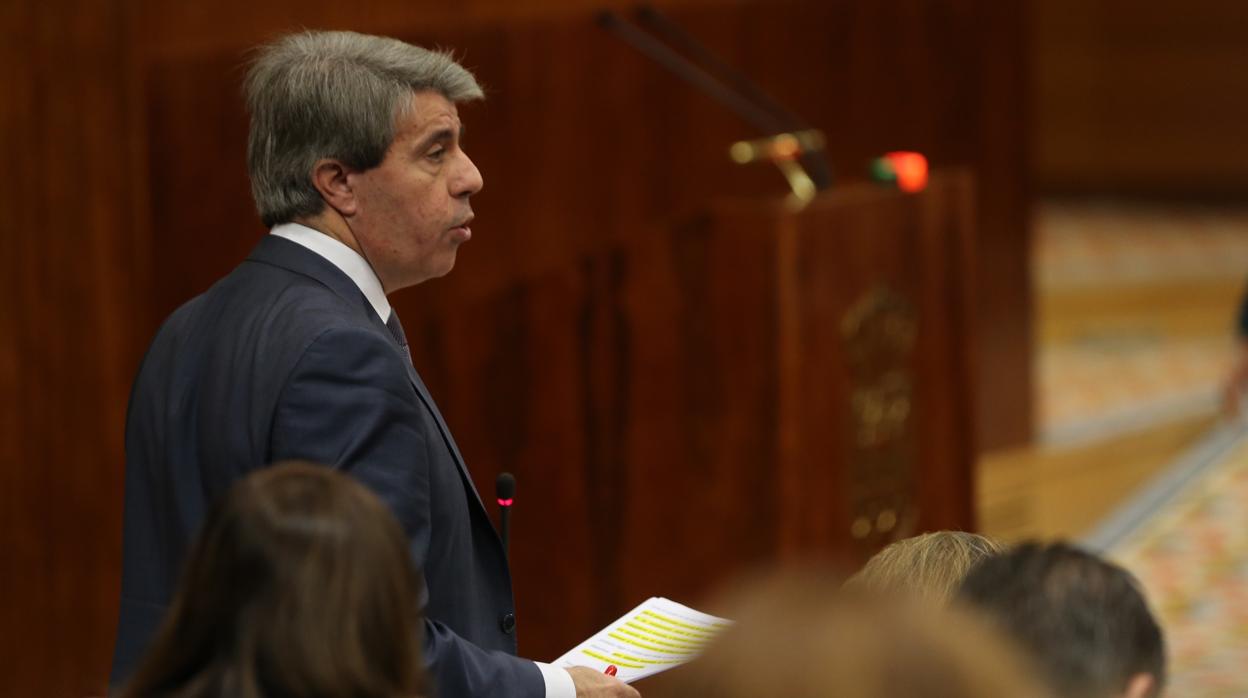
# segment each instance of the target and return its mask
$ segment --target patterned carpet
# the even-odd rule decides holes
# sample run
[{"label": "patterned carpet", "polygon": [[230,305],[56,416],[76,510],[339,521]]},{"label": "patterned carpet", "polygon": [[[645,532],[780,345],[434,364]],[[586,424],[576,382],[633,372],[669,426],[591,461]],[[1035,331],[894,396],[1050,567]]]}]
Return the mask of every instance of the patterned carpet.
[{"label": "patterned carpet", "polygon": [[1135,573],[1145,588],[1166,633],[1171,675],[1168,697],[1214,698],[1248,696],[1248,475],[1248,439],[1240,438],[1237,446],[1211,466],[1109,552],[1110,556]]},{"label": "patterned carpet", "polygon": [[1103,287],[1110,284],[1153,283],[1227,277],[1242,280],[1248,272],[1248,207],[1152,204],[1106,200],[1043,201],[1037,208],[1034,260],[1038,287],[1045,290],[1079,287]]},{"label": "patterned carpet", "polygon": [[1085,442],[1215,410],[1221,381],[1229,374],[1235,348],[1230,338],[1123,338],[1117,341],[1089,341],[1046,348],[1037,356],[1039,435],[1048,445]]},{"label": "patterned carpet", "polygon": [[1037,430],[1042,442],[1056,444],[1096,439],[1213,409],[1219,384],[1231,366],[1234,348],[1232,332],[1235,311],[1248,274],[1248,207],[1171,206],[1087,200],[1044,202],[1037,207],[1033,252],[1039,347],[1035,366]]},{"label": "patterned carpet", "polygon": [[[1039,341],[1036,363],[1038,434],[1046,444],[1092,441],[1215,410],[1218,389],[1232,362],[1234,314],[1248,274],[1248,207],[1169,206],[1105,201],[1054,201],[1038,206],[1033,251]],[[1224,441],[1195,467],[1178,461],[1101,527],[1118,532],[1102,539],[1110,556],[1138,575],[1166,631],[1169,648],[1171,698],[1216,698],[1248,695],[1248,439],[1238,427],[1224,425],[1204,441]]]}]

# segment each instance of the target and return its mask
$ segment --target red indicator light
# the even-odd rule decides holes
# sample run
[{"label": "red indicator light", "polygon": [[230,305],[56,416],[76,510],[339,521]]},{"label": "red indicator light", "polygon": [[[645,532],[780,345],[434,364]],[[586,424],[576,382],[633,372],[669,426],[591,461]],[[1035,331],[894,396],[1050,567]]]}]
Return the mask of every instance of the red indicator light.
[{"label": "red indicator light", "polygon": [[514,500],[511,498],[504,499],[500,498],[496,500],[500,506],[509,507],[512,505]]},{"label": "red indicator light", "polygon": [[896,179],[897,187],[904,192],[911,193],[922,191],[928,184],[928,163],[925,157],[920,153],[908,151],[895,151],[884,154],[883,159],[890,164]]}]

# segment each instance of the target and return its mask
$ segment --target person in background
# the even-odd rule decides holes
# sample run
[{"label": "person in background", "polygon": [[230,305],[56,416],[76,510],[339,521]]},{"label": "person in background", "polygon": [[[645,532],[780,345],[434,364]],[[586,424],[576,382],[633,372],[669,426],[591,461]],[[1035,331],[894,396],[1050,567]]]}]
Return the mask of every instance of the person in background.
[{"label": "person in background", "polygon": [[992,539],[978,534],[959,531],[936,531],[896,541],[873,556],[860,571],[848,580],[847,586],[871,590],[883,594],[901,594],[944,604],[950,600],[967,574],[976,564],[1003,551],[1005,547]]},{"label": "person in background", "polygon": [[1237,316],[1235,356],[1233,365],[1222,390],[1222,410],[1224,415],[1230,417],[1248,418],[1243,412],[1242,403],[1248,390],[1248,294],[1245,294],[1241,302]]},{"label": "person in background", "polygon": [[1009,641],[977,618],[952,609],[870,594],[864,590],[841,590],[833,577],[806,572],[785,574],[739,597],[738,607],[726,613],[737,621],[689,664],[669,671],[646,695],[664,698],[949,698],[1052,698],[1030,674],[1027,664]]},{"label": "person in background", "polygon": [[1129,572],[1092,554],[1065,543],[1040,544],[1033,541],[984,561],[970,572],[957,594],[957,601],[979,611],[1016,640],[1029,653],[1054,691],[1065,698],[1155,698],[1161,694],[1165,679],[1165,653],[1163,635],[1137,583]]},{"label": "person in background", "polygon": [[372,493],[353,479],[322,466],[293,462],[263,469],[237,482],[213,508],[192,550],[173,601],[156,638],[121,697],[128,698],[318,698],[328,696],[362,698],[411,698],[428,695],[419,639],[419,574],[412,564],[405,537],[396,519]]}]

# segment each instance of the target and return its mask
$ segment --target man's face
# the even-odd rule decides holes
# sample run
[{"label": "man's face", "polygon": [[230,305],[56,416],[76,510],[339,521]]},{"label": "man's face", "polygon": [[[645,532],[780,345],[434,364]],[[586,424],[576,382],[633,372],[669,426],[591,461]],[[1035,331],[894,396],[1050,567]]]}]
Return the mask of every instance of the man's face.
[{"label": "man's face", "polygon": [[387,293],[447,274],[453,267],[458,246],[472,237],[468,225],[473,215],[468,198],[483,186],[481,174],[460,146],[461,125],[455,105],[436,92],[424,91],[413,94],[410,111],[397,121],[395,138],[379,167],[347,175],[357,199],[357,209],[349,224],[365,258],[372,266]]}]

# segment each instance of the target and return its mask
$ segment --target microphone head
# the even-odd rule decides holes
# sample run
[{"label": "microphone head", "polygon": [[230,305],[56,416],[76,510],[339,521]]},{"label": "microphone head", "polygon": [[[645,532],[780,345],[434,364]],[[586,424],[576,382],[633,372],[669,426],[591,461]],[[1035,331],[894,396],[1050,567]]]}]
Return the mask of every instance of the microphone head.
[{"label": "microphone head", "polygon": [[503,472],[498,475],[496,479],[496,496],[500,503],[507,502],[505,506],[510,505],[514,497],[516,485],[515,477],[510,472]]}]

